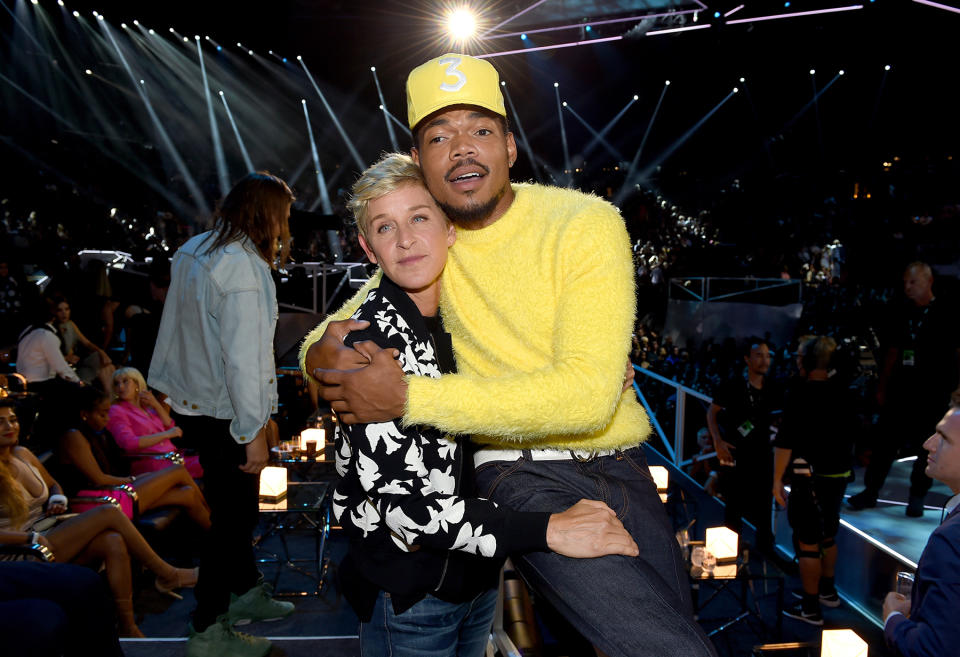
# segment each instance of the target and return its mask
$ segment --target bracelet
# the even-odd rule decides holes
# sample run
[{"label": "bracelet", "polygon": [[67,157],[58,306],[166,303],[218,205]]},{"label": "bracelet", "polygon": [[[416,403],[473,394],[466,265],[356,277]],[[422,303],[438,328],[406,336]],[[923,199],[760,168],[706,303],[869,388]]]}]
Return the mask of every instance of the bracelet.
[{"label": "bracelet", "polygon": [[65,495],[60,494],[57,494],[49,496],[47,505],[48,507],[57,504],[67,507],[69,503]]},{"label": "bracelet", "polygon": [[40,544],[40,539],[42,535],[41,533],[36,531],[32,531],[29,535],[28,539],[27,544],[31,545],[36,544]]}]

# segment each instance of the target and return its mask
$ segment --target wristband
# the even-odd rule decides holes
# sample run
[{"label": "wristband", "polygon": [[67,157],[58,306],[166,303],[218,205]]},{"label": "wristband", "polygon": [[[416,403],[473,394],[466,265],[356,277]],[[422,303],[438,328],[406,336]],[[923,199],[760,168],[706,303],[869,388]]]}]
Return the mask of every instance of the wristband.
[{"label": "wristband", "polygon": [[29,535],[28,544],[32,545],[35,544],[41,544],[40,537],[41,539],[42,534],[36,531],[32,531]]},{"label": "wristband", "polygon": [[58,504],[67,507],[69,503],[65,495],[60,494],[57,494],[49,496],[47,504],[48,508],[51,506]]}]

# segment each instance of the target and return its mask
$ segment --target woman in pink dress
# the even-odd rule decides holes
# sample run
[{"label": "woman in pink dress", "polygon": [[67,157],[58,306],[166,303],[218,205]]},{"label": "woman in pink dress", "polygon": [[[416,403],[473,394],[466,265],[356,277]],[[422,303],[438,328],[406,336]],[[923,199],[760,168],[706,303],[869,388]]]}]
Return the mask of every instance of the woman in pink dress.
[{"label": "woman in pink dress", "polygon": [[[117,400],[110,409],[107,427],[120,447],[128,453],[151,453],[182,452],[170,441],[183,435],[182,430],[173,423],[166,405],[158,401],[148,388],[142,375],[136,368],[124,367],[114,373],[114,390]],[[141,460],[133,462],[132,471],[133,475],[165,469],[170,463],[160,460]],[[202,469],[199,462],[199,456],[184,456],[184,465],[193,478],[202,477]]]}]

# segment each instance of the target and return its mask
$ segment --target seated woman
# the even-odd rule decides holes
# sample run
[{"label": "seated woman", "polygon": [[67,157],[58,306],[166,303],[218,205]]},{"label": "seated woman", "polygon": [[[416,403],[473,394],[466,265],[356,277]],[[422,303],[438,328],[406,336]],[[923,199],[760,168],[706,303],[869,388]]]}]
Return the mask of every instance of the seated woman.
[{"label": "seated woman", "polygon": [[131,484],[137,492],[139,512],[166,506],[181,506],[195,523],[205,530],[210,528],[210,512],[202,493],[184,466],[173,465],[160,470],[137,476],[130,476],[130,468],[125,456],[106,427],[111,406],[110,396],[94,387],[86,387],[78,393],[79,416],[73,428],[61,436],[56,447],[57,475],[69,497],[80,490],[124,484]]},{"label": "seated woman", "polygon": [[[71,318],[71,310],[68,301],[63,296],[58,296],[53,299],[55,323],[62,341],[62,351],[67,362],[76,368],[76,372],[79,378],[86,383],[92,383],[96,378],[106,392],[112,392],[112,385],[115,368],[108,354],[103,349],[86,338]],[[82,359],[76,352],[77,344],[86,350],[87,354]]]},{"label": "seated woman", "polygon": [[[142,374],[134,368],[124,367],[114,373],[114,391],[118,401],[110,408],[107,427],[123,450],[129,453],[155,452],[160,453],[179,451],[170,439],[182,437],[183,431],[173,423],[167,405],[158,401],[148,388]],[[185,466],[192,477],[198,478],[203,476],[198,456],[184,456]],[[134,474],[159,470],[165,467],[162,462],[144,461],[134,465]]]},{"label": "seated woman", "polygon": [[0,543],[9,544],[39,543],[51,550],[56,561],[89,564],[104,563],[109,586],[114,597],[122,636],[143,637],[135,621],[132,599],[131,555],[157,576],[156,587],[160,592],[170,592],[176,588],[196,586],[197,569],[182,569],[172,566],[156,554],[126,516],[117,508],[107,505],[87,511],[43,531],[35,530],[41,520],[47,525],[50,518],[67,512],[67,502],[59,485],[28,449],[18,445],[19,427],[11,400],[0,399]]}]

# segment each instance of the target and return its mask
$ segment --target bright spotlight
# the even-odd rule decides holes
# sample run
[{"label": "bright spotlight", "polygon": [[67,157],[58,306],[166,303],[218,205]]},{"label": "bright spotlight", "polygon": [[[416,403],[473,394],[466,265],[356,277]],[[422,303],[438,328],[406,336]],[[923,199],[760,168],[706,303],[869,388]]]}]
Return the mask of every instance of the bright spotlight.
[{"label": "bright spotlight", "polygon": [[218,92],[220,96],[223,96],[224,94],[225,93],[221,90]]},{"label": "bright spotlight", "polygon": [[302,99],[301,102],[304,106],[306,103],[305,99]]},{"label": "bright spotlight", "polygon": [[289,60],[285,57],[283,58],[282,59],[282,63],[287,63],[288,61]]},{"label": "bright spotlight", "polygon": [[740,83],[744,83],[745,82],[745,78],[744,77],[740,77],[739,80]]},{"label": "bright spotlight", "polygon": [[240,42],[236,42],[238,43],[236,44],[238,48],[242,48],[242,44]]},{"label": "bright spotlight", "polygon": [[205,36],[204,39],[208,41],[210,41],[210,37],[209,36]]},{"label": "bright spotlight", "polygon": [[384,108],[384,107],[381,103],[379,106],[378,104],[378,109],[382,111]]},{"label": "bright spotlight", "polygon": [[200,36],[199,35],[195,35],[194,38],[197,42],[198,41],[200,40]]},{"label": "bright spotlight", "polygon": [[371,72],[375,72],[376,71],[376,67],[375,66],[371,66],[370,69]]},{"label": "bright spotlight", "polygon": [[634,95],[633,98],[634,101],[639,100],[639,96],[638,95]]},{"label": "bright spotlight", "polygon": [[885,65],[884,68],[885,71],[887,71],[891,70],[891,66],[889,65]]},{"label": "bright spotlight", "polygon": [[528,38],[526,34],[524,33],[525,34],[521,34],[520,39],[524,41]]},{"label": "bright spotlight", "polygon": [[302,57],[298,55],[296,58],[298,61],[302,61]]},{"label": "bright spotlight", "polygon": [[156,34],[154,30],[152,28],[148,30],[148,32],[150,35],[154,35]]},{"label": "bright spotlight", "polygon": [[588,32],[592,31],[592,27],[589,25],[588,24],[585,28],[585,31]]},{"label": "bright spotlight", "polygon": [[58,4],[60,7],[64,7],[65,5],[66,4],[62,1],[64,0],[58,0]]},{"label": "bright spotlight", "polygon": [[121,28],[123,29],[127,29],[127,27],[126,23],[121,23]]},{"label": "bright spotlight", "polygon": [[815,69],[810,69],[809,72],[810,75],[815,75]]},{"label": "bright spotlight", "polygon": [[170,27],[168,31],[171,33],[175,33],[175,32],[174,28]]},{"label": "bright spotlight", "polygon": [[145,81],[142,79],[140,79],[139,82],[142,86],[143,85],[145,84]]},{"label": "bright spotlight", "polygon": [[739,90],[738,87],[734,87],[732,91],[734,92],[732,93],[738,93]]},{"label": "bright spotlight", "polygon": [[845,74],[845,70],[841,69],[840,71],[839,69],[838,75],[842,76],[843,75]]},{"label": "bright spotlight", "polygon": [[97,19],[100,21],[104,21],[104,16],[101,14],[97,16]]},{"label": "bright spotlight", "polygon": [[559,87],[559,83],[557,82],[555,82],[554,85],[555,88],[558,88]]},{"label": "bright spotlight", "polygon": [[77,11],[73,11],[72,14],[75,18],[79,18],[80,17],[80,13]]},{"label": "bright spotlight", "polygon": [[248,54],[252,56],[254,55],[254,51],[250,50],[248,50]]},{"label": "bright spotlight", "polygon": [[139,27],[140,24],[139,23],[137,19],[136,18],[133,22],[134,25]]},{"label": "bright spotlight", "polygon": [[268,50],[268,54],[271,55],[273,55],[274,54],[272,50]]},{"label": "bright spotlight", "polygon": [[91,69],[85,69],[85,74],[90,75],[92,75],[93,74]]},{"label": "bright spotlight", "polygon": [[714,17],[715,19],[720,17],[721,15],[722,14],[718,11],[715,11],[714,13]]},{"label": "bright spotlight", "polygon": [[31,0],[32,4],[36,5],[39,4],[39,0]]},{"label": "bright spotlight", "polygon": [[501,86],[505,86],[505,81],[502,81],[500,82]]},{"label": "bright spotlight", "polygon": [[222,51],[222,46],[218,45],[217,44],[216,49],[218,52]]},{"label": "bright spotlight", "polygon": [[450,14],[447,20],[447,29],[454,38],[458,40],[466,40],[473,36],[476,31],[476,20],[472,12],[465,9],[459,9]]},{"label": "bright spotlight", "polygon": [[567,107],[568,104],[565,100],[563,103],[562,101],[562,106],[565,107]]},{"label": "bright spotlight", "polygon": [[670,80],[666,80],[665,83],[666,86],[669,86],[671,84]]}]

